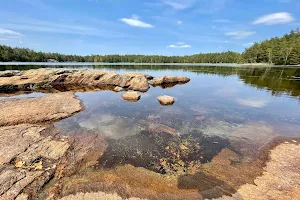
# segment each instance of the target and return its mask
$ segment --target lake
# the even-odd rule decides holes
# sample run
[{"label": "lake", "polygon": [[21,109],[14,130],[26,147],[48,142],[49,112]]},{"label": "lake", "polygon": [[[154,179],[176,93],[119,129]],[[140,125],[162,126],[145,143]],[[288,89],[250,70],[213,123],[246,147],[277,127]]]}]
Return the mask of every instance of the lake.
[{"label": "lake", "polygon": [[[85,132],[102,133],[109,146],[98,160],[97,167],[97,173],[107,174],[109,170],[128,165],[142,168],[161,175],[173,177],[177,182],[175,190],[180,194],[187,190],[198,190],[202,197],[211,198],[219,197],[225,193],[234,193],[237,186],[252,181],[260,173],[265,160],[264,149],[278,138],[300,138],[300,68],[286,68],[206,66],[145,66],[141,65],[129,66],[99,66],[95,65],[41,66],[0,66],[0,70],[20,70],[44,67],[60,67],[78,69],[101,69],[122,74],[128,72],[138,72],[157,77],[165,75],[178,76],[185,76],[191,79],[190,83],[168,87],[151,87],[147,93],[141,93],[141,99],[137,102],[128,102],[123,100],[120,93],[109,91],[84,91],[76,92],[76,96],[80,99],[85,107],[84,111],[55,123],[55,127],[61,130],[62,135],[69,136],[79,131]],[[160,192],[156,187],[141,183],[146,176],[142,176],[134,180],[112,179],[131,185],[140,185],[139,187]],[[146,133],[150,126],[154,129],[178,132],[181,138],[176,140],[167,135],[156,136]],[[168,95],[174,97],[177,101],[171,106],[161,106],[157,100],[159,95]],[[16,96],[20,98],[42,96],[42,92]],[[223,188],[222,192],[218,190],[209,190],[218,186]],[[230,183],[225,183],[224,179],[230,179]],[[210,178],[207,173],[216,175]],[[173,193],[166,189],[165,194]],[[106,179],[101,176],[98,181]],[[230,160],[229,165],[224,159]],[[114,176],[119,172],[113,171]],[[234,175],[239,172],[239,176]]]}]

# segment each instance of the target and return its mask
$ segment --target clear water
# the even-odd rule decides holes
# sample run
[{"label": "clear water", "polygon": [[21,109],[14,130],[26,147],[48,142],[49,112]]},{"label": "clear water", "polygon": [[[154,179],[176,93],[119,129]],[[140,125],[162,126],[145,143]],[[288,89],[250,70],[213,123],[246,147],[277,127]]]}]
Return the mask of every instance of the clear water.
[{"label": "clear water", "polygon": [[[85,106],[85,110],[69,118],[56,122],[55,126],[61,129],[63,134],[70,135],[77,131],[90,131],[104,135],[109,145],[99,160],[99,166],[111,169],[118,165],[130,164],[137,167],[142,167],[163,174],[173,172],[189,172],[192,163],[199,162],[203,164],[208,163],[225,148],[229,149],[239,155],[242,160],[232,161],[231,165],[238,166],[245,162],[249,165],[256,164],[249,161],[259,154],[259,150],[278,137],[285,137],[300,138],[300,68],[275,68],[211,67],[204,67],[194,66],[188,67],[168,66],[66,66],[64,67],[111,70],[121,74],[134,71],[151,75],[157,77],[165,75],[180,76],[187,76],[192,80],[188,83],[183,85],[177,85],[171,88],[151,87],[149,91],[141,94],[141,99],[137,102],[128,102],[123,100],[120,93],[109,91],[99,91],[77,92],[77,96]],[[167,134],[160,136],[149,134],[149,124],[156,129],[168,132],[176,131],[180,136],[180,140],[175,140]],[[161,95],[167,95],[175,97],[176,101],[173,106],[161,106],[156,98]],[[185,178],[179,178],[178,189],[194,189]],[[181,153],[176,158],[169,153],[172,149]],[[160,161],[165,159],[169,167],[165,167]],[[204,178],[200,172],[198,183]],[[182,149],[182,145],[188,148],[187,152]],[[17,69],[11,66],[4,69]],[[239,177],[232,177],[232,180],[239,179]],[[202,186],[208,185],[204,181]]]},{"label": "clear water", "polygon": [[[299,102],[300,88],[300,80],[295,79],[294,75],[298,73],[300,69],[290,69],[296,71],[292,76],[284,75],[279,80],[278,76],[282,73],[281,69],[276,69],[272,70],[264,68],[258,68],[257,71],[250,69],[237,69],[238,72],[232,70],[224,72],[214,68],[209,67],[203,68],[199,71],[191,71],[183,69],[139,69],[125,68],[121,69],[111,68],[104,68],[104,70],[110,70],[115,71],[121,74],[130,71],[136,71],[158,77],[163,75],[186,76],[192,80],[186,84],[164,89],[159,87],[152,88],[146,93],[142,94],[141,100],[135,103],[124,101],[121,97],[121,93],[117,93],[110,91],[75,93],[87,108],[82,112],[73,117],[60,121],[58,125],[68,124],[68,127],[77,126],[98,131],[105,129],[109,132],[112,132],[111,137],[117,138],[135,134],[135,128],[134,123],[139,120],[150,120],[167,125],[177,130],[182,134],[188,133],[190,129],[198,129],[203,131],[203,127],[210,126],[215,127],[215,123],[223,123],[228,125],[229,127],[247,123],[258,122],[265,122],[271,125],[288,124],[292,126],[300,125],[300,106]],[[163,107],[158,103],[157,97],[161,95],[167,95],[175,97],[176,102],[173,106]],[[290,131],[283,131],[278,134],[285,136],[298,135],[299,130],[293,133]],[[206,134],[220,134],[212,131]],[[115,123],[109,125],[110,121]],[[223,131],[223,135],[228,134]]]}]

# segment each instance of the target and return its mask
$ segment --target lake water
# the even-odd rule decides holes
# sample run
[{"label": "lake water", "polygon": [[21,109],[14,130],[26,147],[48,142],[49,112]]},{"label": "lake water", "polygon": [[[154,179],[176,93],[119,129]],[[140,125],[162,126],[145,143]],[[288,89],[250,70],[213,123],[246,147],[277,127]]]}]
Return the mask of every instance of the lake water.
[{"label": "lake water", "polygon": [[[204,167],[206,173],[219,173],[226,178],[225,171],[233,169],[232,173],[248,173],[246,168],[241,168],[245,165],[259,167],[255,161],[265,146],[278,137],[300,138],[300,68],[248,68],[244,67],[156,66],[65,66],[65,67],[109,70],[122,74],[126,72],[139,72],[157,77],[165,75],[180,76],[186,76],[192,79],[189,83],[168,88],[151,87],[147,93],[142,93],[140,101],[136,102],[128,102],[123,100],[120,93],[109,91],[97,91],[77,92],[76,94],[83,103],[85,110],[69,118],[60,121],[55,124],[66,135],[72,134],[75,130],[90,131],[103,134],[109,145],[102,157],[99,158],[99,167],[111,169],[117,166],[130,164],[136,167],[142,167],[160,174],[169,174],[178,176],[178,189],[198,189],[208,182],[201,182],[203,176],[198,177],[200,186],[191,184],[183,176],[193,171],[195,166],[199,166],[195,172],[202,172]],[[216,157],[224,153],[224,149],[228,149],[236,155],[238,159],[232,159],[231,165],[237,168],[230,169],[225,165],[220,165],[218,170],[214,169],[211,164]],[[167,95],[172,96],[177,100],[173,106],[161,106],[157,100],[159,95]],[[148,133],[150,128],[170,132],[175,131],[180,135],[180,139],[173,139],[169,134],[156,136]],[[20,69],[36,68],[40,66],[5,66],[0,69]],[[231,177],[234,186],[248,181],[244,180],[239,182],[239,177]],[[211,192],[217,194],[212,197],[218,197],[217,192]]]}]

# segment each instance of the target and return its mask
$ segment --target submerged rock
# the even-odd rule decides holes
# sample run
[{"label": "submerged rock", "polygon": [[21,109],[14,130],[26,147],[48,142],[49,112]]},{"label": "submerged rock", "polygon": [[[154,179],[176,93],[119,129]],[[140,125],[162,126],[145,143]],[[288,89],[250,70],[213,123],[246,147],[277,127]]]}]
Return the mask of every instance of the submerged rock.
[{"label": "submerged rock", "polygon": [[247,199],[253,199],[254,196],[257,199],[288,199],[292,200],[294,199],[298,199],[300,194],[300,171],[299,167],[300,153],[300,144],[280,144],[271,151],[270,155],[270,159],[264,168],[264,173],[260,176],[255,179],[253,184],[246,184],[242,185],[232,197],[224,196],[218,199],[220,200]]},{"label": "submerged rock", "polygon": [[150,121],[142,120],[140,120],[139,123],[140,126],[145,129],[147,133],[154,134],[168,134],[177,137],[179,136],[178,132],[174,129],[170,127],[163,124],[158,123]]},{"label": "submerged rock", "polygon": [[153,86],[155,86],[167,84],[181,83],[183,84],[189,82],[190,80],[189,78],[182,76],[161,76],[163,77],[155,78],[149,83]]},{"label": "submerged rock", "polygon": [[127,92],[123,94],[122,93],[122,98],[125,100],[135,102],[139,100],[141,96],[141,95],[136,92]]},{"label": "submerged rock", "polygon": [[70,116],[73,114],[82,110],[81,102],[76,98],[74,94],[70,92],[63,93],[51,94],[44,96],[36,98],[9,99],[0,100],[0,126],[14,125],[24,123],[29,123],[33,124],[35,123],[52,121],[62,119]]},{"label": "submerged rock", "polygon": [[165,96],[160,96],[157,98],[160,104],[165,106],[168,105],[173,105],[175,103],[175,99],[174,97],[163,95]]}]

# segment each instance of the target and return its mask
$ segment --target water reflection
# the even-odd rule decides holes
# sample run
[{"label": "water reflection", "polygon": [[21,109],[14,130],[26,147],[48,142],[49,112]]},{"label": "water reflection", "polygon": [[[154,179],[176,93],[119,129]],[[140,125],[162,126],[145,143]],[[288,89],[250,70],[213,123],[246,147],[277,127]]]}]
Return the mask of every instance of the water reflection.
[{"label": "water reflection", "polygon": [[[181,75],[189,77],[191,81],[184,85],[160,87],[151,87],[147,93],[141,94],[141,100],[135,103],[125,102],[121,97],[122,93],[117,93],[110,91],[95,91],[75,90],[78,97],[84,104],[85,110],[67,119],[58,122],[54,125],[62,130],[63,134],[70,135],[76,131],[84,133],[92,133],[103,137],[109,146],[97,158],[97,169],[91,172],[88,181],[100,184],[101,180],[109,182],[113,179],[122,183],[135,186],[145,180],[145,174],[133,180],[131,175],[127,180],[128,174],[121,173],[117,170],[128,170],[128,164],[137,167],[142,167],[148,170],[146,174],[156,173],[176,176],[176,187],[166,191],[189,190],[196,190],[203,198],[216,198],[226,194],[232,194],[240,185],[252,182],[260,173],[264,164],[261,160],[260,153],[268,143],[279,137],[300,137],[300,106],[299,102],[300,90],[300,82],[296,77],[300,77],[300,69],[266,68],[212,67],[146,66],[129,66],[125,67],[105,66],[104,70],[111,70],[123,73],[130,71],[137,71],[157,77],[164,75]],[[157,102],[157,97],[162,95],[173,96],[176,100],[175,105],[168,107],[163,107]],[[154,187],[158,192],[163,189]],[[150,187],[147,181],[146,187]],[[166,184],[165,188],[170,187]]]}]

